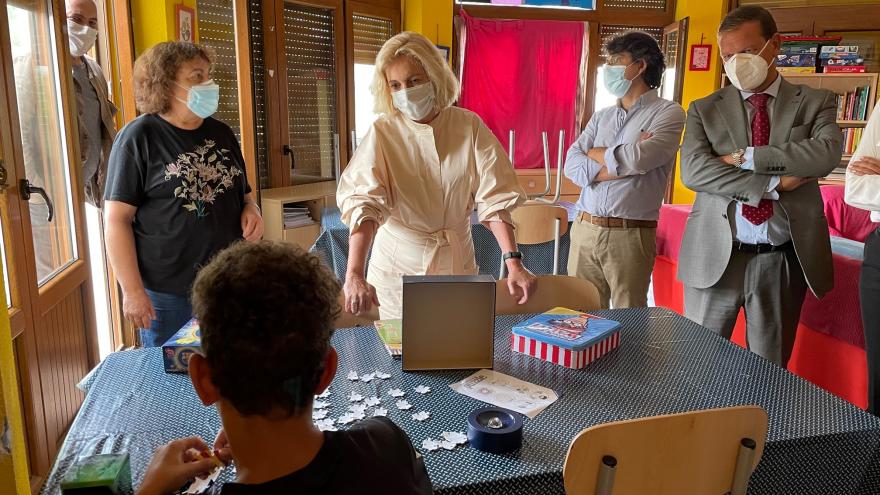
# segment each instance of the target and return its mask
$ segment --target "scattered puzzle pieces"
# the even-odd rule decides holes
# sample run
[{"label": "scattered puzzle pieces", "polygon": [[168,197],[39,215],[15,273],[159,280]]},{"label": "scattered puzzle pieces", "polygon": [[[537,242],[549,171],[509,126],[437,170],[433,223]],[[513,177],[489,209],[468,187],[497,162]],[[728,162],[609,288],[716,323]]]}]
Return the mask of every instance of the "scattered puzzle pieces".
[{"label": "scattered puzzle pieces", "polygon": [[445,440],[454,443],[458,445],[463,444],[467,442],[467,437],[465,433],[459,432],[450,432],[446,431],[441,433],[441,437]]},{"label": "scattered puzzle pieces", "polygon": [[422,422],[427,420],[430,416],[430,413],[426,411],[422,411],[412,414],[412,419]]},{"label": "scattered puzzle pieces", "polygon": [[437,450],[440,446],[438,442],[435,440],[430,438],[426,438],[428,439],[423,440],[422,445],[423,448],[428,451],[433,451]]},{"label": "scattered puzzle pieces", "polygon": [[353,391],[349,396],[349,400],[352,402],[359,402],[363,400],[364,399],[363,395]]},{"label": "scattered puzzle pieces", "polygon": [[423,395],[429,393],[431,390],[431,388],[427,386],[423,385],[420,385],[414,388],[415,393],[416,392]]},{"label": "scattered puzzle pieces", "polygon": [[360,378],[357,372],[353,370],[351,370],[347,375],[347,379],[352,381],[356,381]]},{"label": "scattered puzzle pieces", "polygon": [[386,417],[388,413],[387,409],[383,407],[379,407],[375,409],[374,408],[372,415],[374,417]]},{"label": "scattered puzzle pieces", "polygon": [[371,407],[379,405],[381,401],[378,397],[374,396],[370,397],[369,397],[364,400],[364,404],[367,406]]},{"label": "scattered puzzle pieces", "polygon": [[382,372],[378,370],[377,369],[375,373],[375,377],[384,380],[391,378],[392,375],[387,373]]},{"label": "scattered puzzle pieces", "polygon": [[355,415],[359,414],[363,414],[367,406],[364,404],[359,403],[355,403],[349,406],[349,411]]},{"label": "scattered puzzle pieces", "polygon": [[375,373],[371,373],[369,374],[365,374],[360,376],[360,381],[367,383],[371,381],[375,378]]},{"label": "scattered puzzle pieces", "polygon": [[335,424],[335,420],[331,418],[322,419],[315,421],[316,426],[322,431],[337,431]]},{"label": "scattered puzzle pieces", "polygon": [[313,419],[316,420],[320,420],[326,418],[329,412],[325,409],[321,409],[319,410],[313,410]]},{"label": "scattered puzzle pieces", "polygon": [[402,397],[406,394],[405,393],[404,391],[398,388],[396,388],[389,390],[388,394],[393,397],[398,398]]},{"label": "scattered puzzle pieces", "polygon": [[330,406],[330,403],[326,401],[316,400],[315,400],[313,404],[313,409],[324,409]]},{"label": "scattered puzzle pieces", "polygon": [[413,407],[412,406],[407,400],[398,400],[396,403],[396,407],[400,410],[407,410]]}]

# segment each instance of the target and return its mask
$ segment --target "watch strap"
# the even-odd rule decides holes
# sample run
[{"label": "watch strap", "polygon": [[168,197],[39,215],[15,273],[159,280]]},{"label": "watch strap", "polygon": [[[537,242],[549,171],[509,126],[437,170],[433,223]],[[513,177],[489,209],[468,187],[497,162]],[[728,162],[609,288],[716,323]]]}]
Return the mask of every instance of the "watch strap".
[{"label": "watch strap", "polygon": [[521,259],[522,257],[522,253],[518,251],[514,251],[510,252],[507,252],[502,255],[502,260],[505,261],[512,258]]}]

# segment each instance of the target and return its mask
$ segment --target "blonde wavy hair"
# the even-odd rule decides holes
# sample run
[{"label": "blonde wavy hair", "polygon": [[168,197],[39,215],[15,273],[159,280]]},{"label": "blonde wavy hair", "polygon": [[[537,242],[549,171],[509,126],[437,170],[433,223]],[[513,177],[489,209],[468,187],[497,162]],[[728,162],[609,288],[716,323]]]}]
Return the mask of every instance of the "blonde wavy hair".
[{"label": "blonde wavy hair", "polygon": [[399,111],[392,104],[391,92],[386,75],[386,69],[393,61],[402,56],[408,56],[425,70],[427,76],[433,87],[435,96],[435,112],[450,106],[458,100],[460,89],[459,83],[441,52],[423,35],[413,32],[402,32],[389,39],[383,46],[376,57],[375,72],[370,88],[375,100],[374,111],[379,114],[392,115]]},{"label": "blonde wavy hair", "polygon": [[185,63],[200,57],[208,62],[212,70],[215,57],[214,52],[208,47],[189,42],[175,41],[170,41],[157,44],[146,50],[135,62],[133,73],[135,100],[137,109],[143,113],[163,113],[169,110],[173,90],[172,86],[176,80],[178,70]]}]

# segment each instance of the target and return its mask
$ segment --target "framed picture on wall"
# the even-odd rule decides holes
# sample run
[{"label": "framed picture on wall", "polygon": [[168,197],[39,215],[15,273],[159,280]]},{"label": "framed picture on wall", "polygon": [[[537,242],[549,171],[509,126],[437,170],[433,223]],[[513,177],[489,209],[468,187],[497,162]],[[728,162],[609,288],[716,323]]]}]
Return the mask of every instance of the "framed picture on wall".
[{"label": "framed picture on wall", "polygon": [[689,69],[692,71],[706,71],[710,70],[712,45],[708,44],[697,44],[691,45],[690,62]]},{"label": "framed picture on wall", "polygon": [[174,9],[175,15],[175,34],[178,41],[196,42],[195,17],[195,10],[182,4],[176,4]]}]

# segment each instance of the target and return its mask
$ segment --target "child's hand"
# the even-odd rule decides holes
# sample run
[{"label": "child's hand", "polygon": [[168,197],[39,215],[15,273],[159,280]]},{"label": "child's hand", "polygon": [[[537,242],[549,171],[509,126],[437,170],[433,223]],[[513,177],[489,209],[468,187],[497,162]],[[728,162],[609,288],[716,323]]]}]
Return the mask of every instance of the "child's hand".
[{"label": "child's hand", "polygon": [[233,460],[232,451],[224,428],[221,428],[216,437],[214,444],[214,452],[219,459],[226,465],[230,464]]},{"label": "child's hand", "polygon": [[207,475],[217,466],[211,458],[207,457],[200,459],[189,450],[193,449],[199,452],[209,453],[210,449],[201,438],[191,437],[183,439],[176,440],[158,448],[155,452],[139,489],[136,495],[166,495],[174,492],[181,488],[184,484],[200,475]]}]

